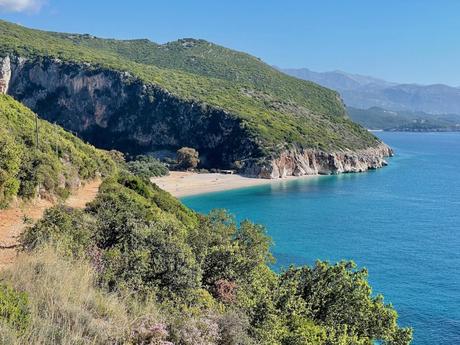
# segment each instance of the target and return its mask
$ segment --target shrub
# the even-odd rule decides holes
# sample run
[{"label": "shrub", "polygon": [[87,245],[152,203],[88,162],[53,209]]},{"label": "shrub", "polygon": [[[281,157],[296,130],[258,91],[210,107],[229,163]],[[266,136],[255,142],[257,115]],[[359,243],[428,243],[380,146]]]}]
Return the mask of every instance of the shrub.
[{"label": "shrub", "polygon": [[0,323],[5,323],[8,325],[21,332],[25,330],[29,322],[29,318],[28,297],[25,292],[20,292],[10,287],[0,283]]},{"label": "shrub", "polygon": [[149,156],[145,156],[141,155],[136,157],[136,159],[127,163],[127,167],[130,172],[136,176],[140,177],[147,180],[153,177],[163,176],[168,174],[169,172],[168,168],[162,163],[158,160],[154,158]]},{"label": "shrub", "polygon": [[[283,314],[302,315],[305,319],[310,320],[331,330],[336,337],[345,328],[345,333],[350,340],[354,339],[366,344],[374,340],[379,340],[389,344],[396,343],[407,344],[411,339],[411,329],[400,329],[397,325],[397,314],[391,305],[384,305],[382,295],[372,296],[372,292],[367,280],[367,273],[365,269],[357,270],[354,263],[344,261],[334,265],[324,262],[318,261],[314,267],[307,267],[291,268],[280,276],[281,293],[279,297],[279,305]],[[300,323],[302,329],[304,325]]]},{"label": "shrub", "polygon": [[26,229],[21,236],[21,245],[26,249],[30,251],[47,245],[52,244],[59,248],[60,252],[73,257],[84,257],[88,252],[93,242],[93,238],[95,229],[95,224],[94,220],[81,210],[72,209],[64,206],[57,206],[46,210],[43,218],[36,223],[33,227]]},{"label": "shrub", "polygon": [[[246,221],[238,223],[224,211],[215,211],[206,216],[196,214],[178,201],[149,182],[129,174],[125,173],[107,179],[102,185],[98,196],[83,212],[57,207],[47,212],[42,220],[28,230],[23,238],[23,246],[30,250],[46,247],[49,242],[66,257],[77,258],[87,268],[92,263],[91,280],[95,280],[102,291],[91,286],[94,294],[133,292],[135,301],[147,305],[151,299],[160,304],[167,319],[144,319],[131,328],[132,336],[147,344],[171,341],[178,344],[249,344],[253,343],[283,345],[307,344],[336,345],[368,345],[377,340],[389,345],[408,345],[411,338],[411,329],[397,327],[397,314],[391,305],[385,305],[381,296],[372,295],[365,270],[357,270],[353,263],[343,262],[333,265],[320,261],[314,266],[293,267],[279,274],[271,270],[270,240],[262,226]],[[25,278],[46,285],[40,265],[31,264],[37,278],[26,272]],[[61,276],[73,284],[73,278],[57,266],[55,279]],[[95,329],[85,328],[85,334],[98,334]],[[26,288],[30,298],[34,296],[31,289]],[[48,297],[36,294],[38,300]],[[90,312],[89,321],[94,318]],[[128,328],[120,328],[126,333]]]},{"label": "shrub", "polygon": [[220,337],[219,330],[219,326],[217,322],[217,318],[213,315],[208,315],[204,314],[199,316],[186,317],[182,316],[174,326],[174,332],[170,338],[176,343],[186,345],[194,345],[198,344],[203,345],[214,345],[219,344]]}]

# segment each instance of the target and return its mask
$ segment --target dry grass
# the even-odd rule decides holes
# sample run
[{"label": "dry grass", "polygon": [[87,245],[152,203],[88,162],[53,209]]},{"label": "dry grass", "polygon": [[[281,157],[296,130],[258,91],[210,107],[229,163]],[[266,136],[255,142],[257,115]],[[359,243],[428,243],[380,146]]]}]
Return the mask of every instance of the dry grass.
[{"label": "dry grass", "polygon": [[61,344],[122,344],[129,343],[130,332],[137,315],[148,315],[156,317],[155,313],[138,305],[130,306],[118,296],[105,293],[94,286],[94,273],[90,265],[82,261],[70,261],[61,259],[52,249],[48,248],[32,255],[24,254],[20,255],[17,261],[7,270],[0,273],[0,281],[28,294],[30,307],[30,323],[24,334],[20,334],[4,326],[0,326],[0,344],[34,344],[38,345]]}]

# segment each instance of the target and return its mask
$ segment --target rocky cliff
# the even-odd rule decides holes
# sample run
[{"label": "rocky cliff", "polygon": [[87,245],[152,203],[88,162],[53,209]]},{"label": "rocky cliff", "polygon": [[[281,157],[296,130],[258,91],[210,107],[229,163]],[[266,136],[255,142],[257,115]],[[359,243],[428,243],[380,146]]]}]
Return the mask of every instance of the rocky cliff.
[{"label": "rocky cliff", "polygon": [[363,172],[372,169],[380,168],[386,165],[385,157],[393,156],[393,151],[386,145],[382,143],[376,147],[355,151],[348,150],[332,152],[326,152],[318,150],[304,149],[293,147],[287,150],[283,151],[277,156],[259,163],[246,166],[246,174],[254,177],[271,178],[281,178],[289,176],[296,176],[326,174],[325,175],[354,172]]},{"label": "rocky cliff", "polygon": [[57,123],[97,146],[108,149],[112,148],[131,153],[153,152],[166,149],[174,151],[183,146],[198,148],[205,167],[231,167],[233,162],[258,155],[258,147],[241,125],[240,120],[227,112],[190,101],[185,101],[154,85],[147,85],[128,73],[99,68],[88,64],[67,63],[56,59],[24,59],[17,57],[6,57],[1,64],[3,70],[10,70],[11,79],[1,78],[8,89],[8,93],[49,121]]},{"label": "rocky cliff", "polygon": [[17,56],[7,56],[0,60],[0,91],[11,95],[49,121],[57,123],[95,145],[102,148],[119,150],[131,153],[141,153],[165,150],[173,151],[182,146],[195,147],[200,153],[203,166],[209,168],[234,168],[249,176],[268,178],[275,178],[293,175],[328,174],[365,171],[385,165],[384,157],[391,155],[391,151],[383,142],[363,150],[339,150],[328,152],[291,145],[285,145],[275,150],[267,151],[245,126],[239,117],[227,111],[199,102],[184,100],[153,84],[145,83],[129,73],[117,71],[86,63],[67,62],[48,57],[24,58]]}]

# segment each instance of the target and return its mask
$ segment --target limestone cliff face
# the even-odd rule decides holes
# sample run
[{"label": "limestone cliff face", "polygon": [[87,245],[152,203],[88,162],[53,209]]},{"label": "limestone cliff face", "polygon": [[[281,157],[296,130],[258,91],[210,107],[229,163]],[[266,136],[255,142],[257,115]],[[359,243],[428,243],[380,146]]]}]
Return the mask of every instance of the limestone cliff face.
[{"label": "limestone cliff face", "polygon": [[11,64],[9,56],[7,56],[3,59],[0,59],[0,93],[2,94],[6,94],[8,90],[9,83],[11,78]]},{"label": "limestone cliff face", "polygon": [[174,151],[183,146],[190,146],[198,149],[204,164],[209,167],[219,167],[230,168],[235,161],[258,155],[258,147],[242,126],[239,119],[228,112],[191,101],[185,101],[154,85],[148,85],[127,73],[100,68],[86,64],[69,63],[54,59],[39,59],[29,60],[13,57],[9,61],[3,60],[3,64],[10,64],[11,78],[8,83],[8,93],[36,112],[44,119],[57,123],[99,147],[133,153],[153,152],[167,149]]},{"label": "limestone cliff face", "polygon": [[283,151],[276,157],[269,159],[262,163],[255,163],[246,165],[245,174],[250,176],[266,178],[281,178],[289,176],[317,175],[320,174],[324,175],[354,172],[363,172],[372,169],[380,168],[386,165],[385,157],[393,156],[393,151],[386,145],[382,143],[379,146],[357,151],[351,151],[347,150],[332,152],[331,153],[318,150],[293,148]]},{"label": "limestone cliff face", "polygon": [[14,55],[0,59],[0,91],[11,95],[39,114],[44,119],[57,123],[99,147],[133,153],[141,153],[165,150],[173,151],[185,145],[196,148],[205,167],[238,168],[241,173],[254,177],[275,178],[293,175],[328,174],[365,171],[385,165],[384,157],[391,155],[391,150],[384,144],[361,151],[343,151],[329,153],[315,150],[292,147],[267,154],[256,139],[245,129],[239,118],[223,110],[199,103],[182,99],[157,86],[144,83],[130,74],[81,63],[71,63],[49,58],[25,59]]}]

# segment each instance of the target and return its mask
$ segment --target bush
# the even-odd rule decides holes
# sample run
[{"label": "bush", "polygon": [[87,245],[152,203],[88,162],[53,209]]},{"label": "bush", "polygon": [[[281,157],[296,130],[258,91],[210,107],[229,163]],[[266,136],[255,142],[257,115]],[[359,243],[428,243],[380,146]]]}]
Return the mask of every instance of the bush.
[{"label": "bush", "polygon": [[[364,344],[373,340],[383,341],[387,344],[407,344],[411,337],[411,330],[407,329],[400,330],[397,325],[397,312],[389,305],[384,305],[382,295],[372,296],[372,292],[367,280],[367,273],[365,269],[357,270],[355,263],[344,261],[334,265],[324,262],[318,261],[314,267],[307,267],[291,268],[280,276],[281,293],[279,297],[279,305],[283,314],[299,315],[331,330],[330,334],[341,334],[342,329],[346,329],[342,338],[352,341],[360,340]],[[315,331],[315,337],[322,335]],[[301,321],[301,328],[305,328]]]},{"label": "bush", "polygon": [[0,323],[5,323],[8,325],[21,332],[25,330],[29,322],[28,297],[25,292],[19,292],[14,289],[3,284],[0,284]]},{"label": "bush", "polygon": [[149,180],[152,177],[156,177],[168,175],[169,171],[167,167],[162,163],[158,160],[154,158],[149,156],[145,156],[141,155],[136,157],[136,159],[127,163],[127,167],[130,172],[136,176]]}]

